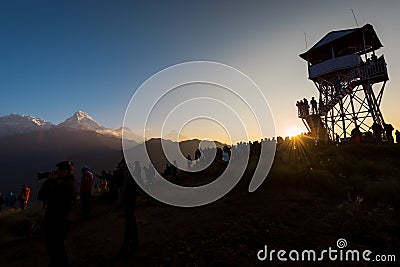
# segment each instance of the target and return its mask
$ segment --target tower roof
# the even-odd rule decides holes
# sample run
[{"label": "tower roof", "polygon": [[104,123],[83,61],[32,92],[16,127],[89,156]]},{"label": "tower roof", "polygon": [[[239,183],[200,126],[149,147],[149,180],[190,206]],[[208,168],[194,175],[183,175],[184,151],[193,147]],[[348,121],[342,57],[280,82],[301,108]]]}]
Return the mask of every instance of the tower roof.
[{"label": "tower roof", "polygon": [[365,41],[366,53],[383,47],[372,25],[367,24],[362,27],[350,29],[334,31],[328,33],[318,42],[314,46],[304,53],[299,56],[312,64],[315,64],[326,60],[332,58],[332,46],[336,57],[357,53],[364,53],[364,46],[363,33]]}]

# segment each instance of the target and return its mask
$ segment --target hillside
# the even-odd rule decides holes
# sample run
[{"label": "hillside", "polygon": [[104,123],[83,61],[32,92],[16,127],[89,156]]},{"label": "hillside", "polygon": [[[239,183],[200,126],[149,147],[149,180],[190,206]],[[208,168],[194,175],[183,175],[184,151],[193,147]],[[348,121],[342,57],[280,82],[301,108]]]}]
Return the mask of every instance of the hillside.
[{"label": "hillside", "polygon": [[[196,208],[178,208],[165,205],[143,194],[138,199],[136,216],[138,220],[140,247],[137,253],[122,259],[114,259],[122,242],[124,219],[121,211],[101,200],[96,200],[94,212],[89,219],[80,219],[79,210],[75,211],[66,244],[72,266],[264,266],[271,263],[275,266],[284,265],[276,259],[272,262],[258,262],[256,253],[266,245],[271,249],[299,250],[306,249],[322,250],[329,247],[336,248],[336,241],[341,238],[347,239],[347,249],[371,250],[374,254],[394,254],[400,257],[397,249],[400,245],[400,180],[400,145],[371,145],[315,146],[307,141],[285,142],[279,145],[275,161],[266,181],[253,194],[247,191],[252,172],[257,162],[257,157],[252,157],[245,175],[237,186],[226,196],[214,203]],[[3,243],[4,256],[0,259],[0,265],[15,266],[25,266],[29,263],[41,267],[47,263],[40,230],[32,231],[30,237],[5,222],[31,221],[36,217],[28,214],[9,215],[0,228],[8,229],[7,246]],[[205,180],[216,171],[221,171],[222,165],[217,163],[207,172],[191,175],[178,173],[178,180],[187,184],[192,180]],[[328,262],[323,266],[347,266],[348,262]],[[315,266],[314,262],[302,262],[301,266]]]}]

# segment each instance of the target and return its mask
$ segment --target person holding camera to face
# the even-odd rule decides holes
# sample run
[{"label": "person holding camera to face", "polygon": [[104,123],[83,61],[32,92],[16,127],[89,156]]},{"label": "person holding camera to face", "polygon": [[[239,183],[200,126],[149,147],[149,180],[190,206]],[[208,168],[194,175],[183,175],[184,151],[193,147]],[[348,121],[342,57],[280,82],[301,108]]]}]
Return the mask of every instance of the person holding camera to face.
[{"label": "person holding camera to face", "polygon": [[72,208],[75,190],[75,183],[73,173],[74,170],[73,163],[69,161],[61,161],[56,166],[57,168],[55,172],[50,173],[40,189],[38,193],[38,200],[43,201],[43,205],[45,209],[44,218],[44,231],[46,247],[49,259],[49,266],[56,266],[60,267],[69,266],[68,260],[65,249],[64,242],[67,231],[68,223],[68,218]]}]

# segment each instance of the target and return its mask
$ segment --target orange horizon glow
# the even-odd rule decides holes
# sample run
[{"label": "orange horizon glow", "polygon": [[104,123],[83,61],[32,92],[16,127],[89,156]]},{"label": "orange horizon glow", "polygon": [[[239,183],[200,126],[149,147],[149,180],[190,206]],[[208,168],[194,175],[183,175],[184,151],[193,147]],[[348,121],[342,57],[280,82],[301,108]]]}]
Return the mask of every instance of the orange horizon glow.
[{"label": "orange horizon glow", "polygon": [[298,127],[294,126],[289,128],[288,128],[285,133],[285,137],[287,136],[292,137],[297,136],[304,132],[303,130]]}]

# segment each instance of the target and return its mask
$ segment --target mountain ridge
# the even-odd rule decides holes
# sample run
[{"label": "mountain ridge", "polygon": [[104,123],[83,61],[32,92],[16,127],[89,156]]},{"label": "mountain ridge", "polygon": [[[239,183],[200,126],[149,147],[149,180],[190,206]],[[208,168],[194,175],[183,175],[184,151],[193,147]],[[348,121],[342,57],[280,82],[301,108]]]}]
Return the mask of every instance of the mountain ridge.
[{"label": "mountain ridge", "polygon": [[124,135],[127,140],[132,140],[139,143],[144,139],[133,133],[129,128],[121,126],[122,127],[114,129],[106,127],[97,122],[94,118],[84,111],[78,110],[70,117],[69,117],[59,124],[54,124],[46,120],[29,115],[21,115],[14,113],[0,117],[0,137],[4,136],[29,133],[48,130],[55,127],[60,128],[70,128],[79,130],[96,132],[105,136],[109,136],[121,139],[122,137],[122,131],[124,131]]},{"label": "mountain ridge", "polygon": [[57,125],[57,127],[62,127],[79,129],[93,131],[102,130],[106,128],[100,124],[96,121],[88,114],[82,111],[78,110],[78,111],[74,113],[71,117],[68,118],[63,122]]},{"label": "mountain ridge", "polygon": [[3,136],[11,134],[19,134],[23,133],[49,129],[55,125],[42,119],[29,115],[21,115],[14,113],[10,114],[2,117],[0,117],[0,136]]}]

